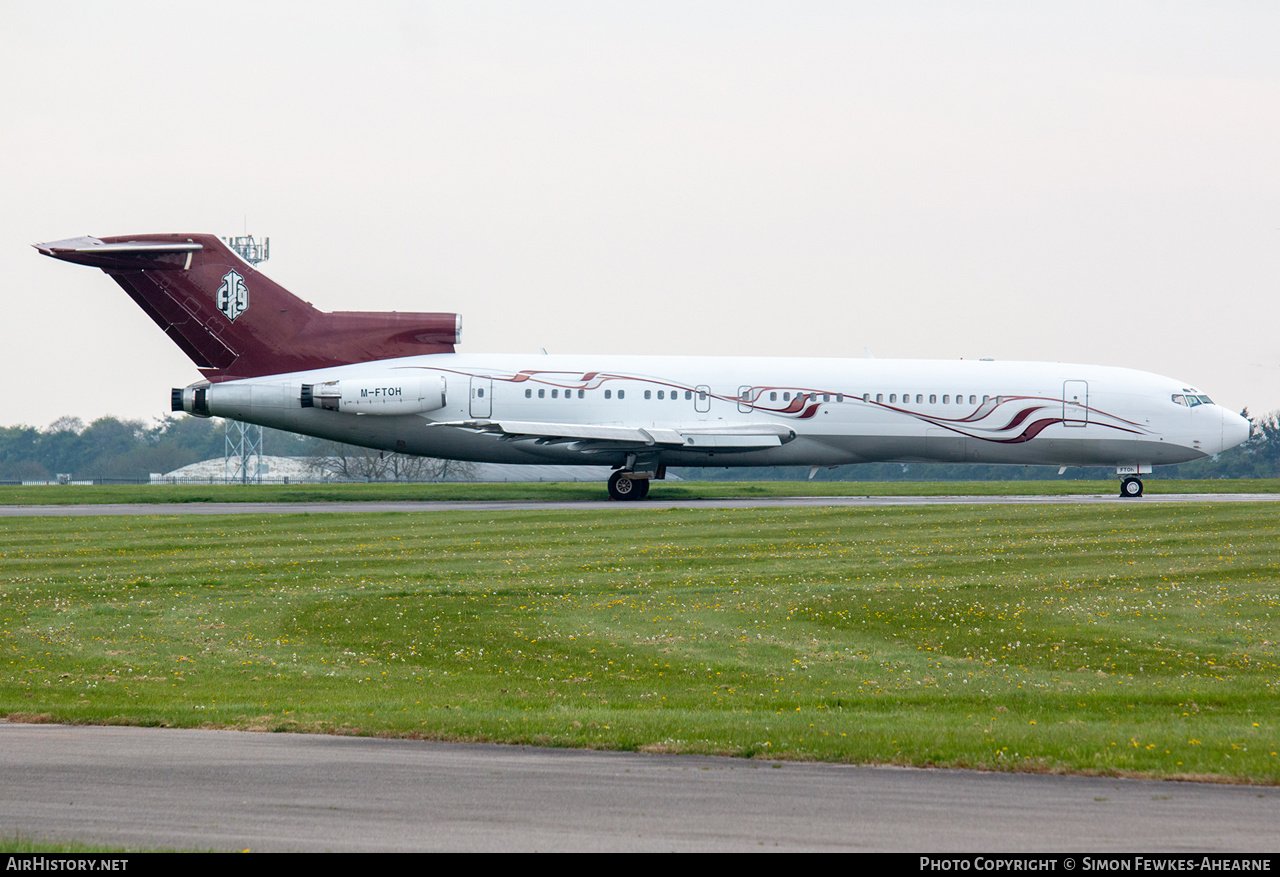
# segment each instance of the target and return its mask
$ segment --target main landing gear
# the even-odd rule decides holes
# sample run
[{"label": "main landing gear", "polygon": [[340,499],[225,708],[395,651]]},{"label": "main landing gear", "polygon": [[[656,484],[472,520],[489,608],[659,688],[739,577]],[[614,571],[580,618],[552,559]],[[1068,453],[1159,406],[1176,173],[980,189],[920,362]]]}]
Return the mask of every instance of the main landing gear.
[{"label": "main landing gear", "polygon": [[1123,478],[1121,483],[1120,494],[1121,498],[1134,498],[1143,496],[1143,484],[1140,478],[1132,476]]},{"label": "main landing gear", "polygon": [[638,501],[644,499],[649,490],[649,478],[636,478],[632,472],[616,471],[610,477],[608,481],[608,489],[611,499],[618,501]]}]

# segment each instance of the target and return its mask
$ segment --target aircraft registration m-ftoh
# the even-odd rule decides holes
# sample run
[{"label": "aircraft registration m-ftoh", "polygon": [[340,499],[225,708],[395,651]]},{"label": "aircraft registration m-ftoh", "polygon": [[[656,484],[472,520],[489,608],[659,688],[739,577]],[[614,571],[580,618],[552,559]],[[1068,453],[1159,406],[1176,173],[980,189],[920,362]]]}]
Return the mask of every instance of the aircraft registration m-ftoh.
[{"label": "aircraft registration m-ftoh", "polygon": [[1151,466],[1189,461],[1219,453],[1248,439],[1251,424],[1183,381],[1125,368],[1036,362],[608,355],[500,355],[456,353],[461,320],[453,313],[323,312],[289,293],[239,257],[213,234],[158,234],[101,238],[83,237],[35,245],[46,256],[103,269],[196,364],[204,379],[172,392],[172,409],[203,417],[216,416],[397,453],[482,462],[611,466],[609,493],[616,500],[642,499],[669,466],[834,466],[870,462],[963,462],[1116,467],[1123,496],[1140,496]]}]

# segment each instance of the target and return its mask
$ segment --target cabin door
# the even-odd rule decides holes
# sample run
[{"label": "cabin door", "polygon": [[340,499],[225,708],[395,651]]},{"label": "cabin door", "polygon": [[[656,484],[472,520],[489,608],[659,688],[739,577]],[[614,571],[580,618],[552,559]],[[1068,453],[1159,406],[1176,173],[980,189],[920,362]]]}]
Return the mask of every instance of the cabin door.
[{"label": "cabin door", "polygon": [[472,376],[470,384],[470,416],[475,417],[482,417],[486,418],[492,416],[492,378],[485,376]]},{"label": "cabin door", "polygon": [[709,386],[704,385],[700,385],[695,388],[694,396],[695,410],[697,414],[697,419],[706,421],[710,406],[711,392]]},{"label": "cabin door", "polygon": [[1087,382],[1078,380],[1069,380],[1064,382],[1063,395],[1063,421],[1065,426],[1072,427],[1085,427],[1088,422],[1088,393]]}]

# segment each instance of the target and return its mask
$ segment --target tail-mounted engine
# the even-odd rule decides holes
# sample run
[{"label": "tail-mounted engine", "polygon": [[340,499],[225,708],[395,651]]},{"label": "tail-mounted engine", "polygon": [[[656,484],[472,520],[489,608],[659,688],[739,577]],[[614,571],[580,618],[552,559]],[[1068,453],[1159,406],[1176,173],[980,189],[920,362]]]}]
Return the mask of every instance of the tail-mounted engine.
[{"label": "tail-mounted engine", "polygon": [[446,379],[442,375],[328,381],[318,384],[305,384],[301,385],[300,402],[302,408],[312,407],[347,413],[395,415],[423,413],[440,409],[446,405]]},{"label": "tail-mounted engine", "polygon": [[267,381],[234,381],[211,384],[204,382],[172,390],[171,405],[173,411],[182,411],[200,417],[218,416],[245,419],[266,409],[315,408],[350,414],[391,415],[417,414],[438,410],[446,405],[446,378],[441,374],[391,373],[369,378],[337,380],[314,384]]}]

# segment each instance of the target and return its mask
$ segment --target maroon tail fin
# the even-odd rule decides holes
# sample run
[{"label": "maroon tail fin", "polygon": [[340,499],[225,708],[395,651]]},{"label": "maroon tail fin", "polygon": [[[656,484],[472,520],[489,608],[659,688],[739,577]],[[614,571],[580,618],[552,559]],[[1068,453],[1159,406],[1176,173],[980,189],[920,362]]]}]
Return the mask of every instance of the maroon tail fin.
[{"label": "maroon tail fin", "polygon": [[216,236],[204,234],[160,234],[101,238],[84,237],[35,245],[41,253],[66,261],[98,267],[111,276],[211,380],[219,381],[421,354],[452,352],[458,339],[459,318],[453,313],[321,312],[284,289],[237,256]]}]

